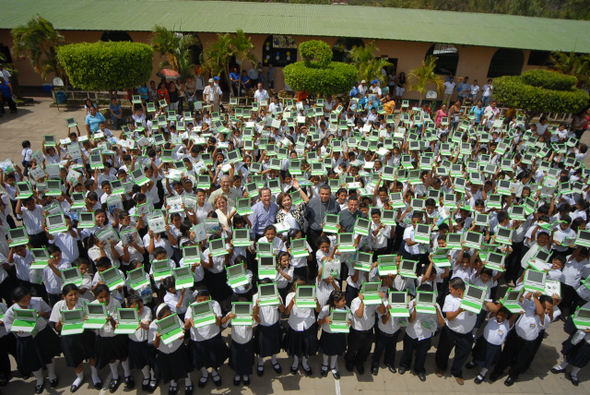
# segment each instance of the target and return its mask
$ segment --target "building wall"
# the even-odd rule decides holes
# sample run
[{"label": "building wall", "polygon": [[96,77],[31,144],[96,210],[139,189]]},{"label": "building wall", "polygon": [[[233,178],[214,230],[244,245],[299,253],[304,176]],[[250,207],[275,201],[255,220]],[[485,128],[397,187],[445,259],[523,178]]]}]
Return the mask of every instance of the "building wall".
[{"label": "building wall", "polygon": [[[397,68],[398,73],[403,71],[407,74],[412,69],[420,65],[432,43],[383,40],[376,40],[376,46],[380,49],[375,55],[398,59]],[[457,76],[469,76],[471,82],[476,78],[481,86],[487,81],[487,74],[490,62],[497,48],[466,46],[458,45],[459,61],[457,71]],[[40,86],[43,82],[39,74],[34,71],[28,59],[20,59],[13,57],[15,64],[19,71],[19,83],[23,86]],[[99,40],[103,32],[99,31],[62,31],[67,43],[90,42],[95,42]],[[251,39],[254,46],[254,53],[257,59],[262,59],[262,47],[268,35],[252,35]],[[135,42],[149,43],[151,32],[128,32]],[[285,88],[282,68],[275,67],[275,90],[281,90]],[[212,33],[197,33],[204,47],[216,40],[217,35]],[[12,48],[12,39],[8,30],[0,30],[0,45],[6,45]],[[156,52],[154,60],[152,79],[159,80],[156,74],[159,70],[160,56]],[[319,38],[308,36],[294,36],[297,46],[302,42]],[[523,71],[539,67],[526,65],[531,51],[524,51],[525,59]],[[332,47],[338,38],[334,37],[322,37],[324,41]],[[406,90],[406,96],[411,99],[418,99],[418,93]],[[249,69],[251,65],[246,61],[242,68]],[[364,39],[365,45],[371,41]],[[297,60],[301,60],[299,50]],[[51,81],[52,76],[48,76],[48,82]]]}]

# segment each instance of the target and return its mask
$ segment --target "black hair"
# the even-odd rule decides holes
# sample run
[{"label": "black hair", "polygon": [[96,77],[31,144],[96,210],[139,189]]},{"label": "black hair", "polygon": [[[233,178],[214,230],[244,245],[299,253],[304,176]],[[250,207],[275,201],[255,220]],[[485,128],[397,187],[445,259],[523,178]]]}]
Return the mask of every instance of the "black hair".
[{"label": "black hair", "polygon": [[464,291],[466,286],[464,281],[460,278],[459,277],[455,277],[449,281],[449,284],[452,288]]},{"label": "black hair", "polygon": [[175,288],[175,281],[174,277],[170,276],[165,278],[162,281],[162,286],[167,290],[172,289],[170,288]]},{"label": "black hair", "polygon": [[95,297],[98,297],[101,293],[106,291],[107,293],[111,292],[109,291],[109,287],[105,284],[99,284],[93,289],[93,293]]},{"label": "black hair", "polygon": [[23,299],[26,296],[30,294],[30,290],[27,288],[23,286],[18,286],[12,291],[11,296],[12,300],[16,303]]},{"label": "black hair", "polygon": [[331,309],[336,309],[335,302],[341,301],[345,296],[344,292],[343,292],[339,290],[335,290],[333,291],[332,291],[328,299],[327,304],[330,308]]},{"label": "black hair", "polygon": [[330,239],[326,236],[320,236],[317,240],[316,245],[318,248],[324,243],[328,243],[330,246],[331,244],[331,243]]},{"label": "black hair", "polygon": [[78,292],[79,289],[78,288],[75,284],[70,283],[65,285],[64,285],[62,289],[62,295],[64,296],[66,296],[70,293],[68,292],[74,291]]},{"label": "black hair", "polygon": [[56,252],[62,252],[60,248],[53,244],[48,244],[46,248],[48,254],[50,255]]},{"label": "black hair", "polygon": [[111,266],[112,265],[111,260],[107,257],[101,257],[96,261],[95,266],[98,268],[107,268]]}]

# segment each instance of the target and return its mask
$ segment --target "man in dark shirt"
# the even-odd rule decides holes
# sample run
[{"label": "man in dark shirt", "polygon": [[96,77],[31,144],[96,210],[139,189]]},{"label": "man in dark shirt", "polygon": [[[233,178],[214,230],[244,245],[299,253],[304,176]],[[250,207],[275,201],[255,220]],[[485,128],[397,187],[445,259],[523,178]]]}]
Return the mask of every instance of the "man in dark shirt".
[{"label": "man in dark shirt", "polygon": [[311,262],[309,269],[310,278],[314,278],[317,273],[317,262],[315,258],[315,254],[318,248],[317,244],[317,239],[321,236],[324,219],[325,214],[338,214],[340,211],[340,207],[335,198],[331,196],[331,189],[326,183],[320,187],[319,196],[315,196],[308,202],[305,213],[305,217],[308,223],[309,227],[306,233],[307,235],[307,240],[313,251],[314,258]]},{"label": "man in dark shirt", "polygon": [[358,217],[365,218],[364,214],[359,210],[359,202],[357,196],[353,196],[349,198],[347,205],[347,209],[341,211],[340,218],[341,232],[352,233],[354,230],[354,225]]}]

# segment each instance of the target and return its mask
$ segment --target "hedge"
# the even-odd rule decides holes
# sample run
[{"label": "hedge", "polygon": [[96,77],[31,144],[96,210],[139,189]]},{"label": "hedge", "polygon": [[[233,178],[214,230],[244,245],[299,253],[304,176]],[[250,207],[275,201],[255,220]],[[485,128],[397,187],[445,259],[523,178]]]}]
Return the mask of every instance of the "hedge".
[{"label": "hedge", "polygon": [[153,65],[153,49],[148,45],[140,43],[126,42],[98,42],[90,43],[69,44],[58,48],[58,57],[68,76],[72,86],[86,90],[121,90],[140,85],[148,81],[151,76]]},{"label": "hedge", "polygon": [[319,68],[316,62],[311,62],[311,67],[307,67],[305,62],[296,62],[285,67],[283,71],[286,83],[296,91],[302,91],[326,95],[331,95],[346,92],[350,90],[357,79],[357,71],[355,66],[339,62],[331,62],[326,68]]},{"label": "hedge", "polygon": [[331,62],[333,53],[329,46],[325,42],[316,40],[309,40],[311,41],[304,42],[300,44],[299,49],[301,56],[305,63],[309,67],[319,67],[323,68],[328,67]]},{"label": "hedge", "polygon": [[573,90],[577,82],[577,78],[574,76],[564,74],[547,70],[540,69],[538,70],[531,70],[524,72],[521,76],[522,80],[525,84],[552,90],[566,91]]}]

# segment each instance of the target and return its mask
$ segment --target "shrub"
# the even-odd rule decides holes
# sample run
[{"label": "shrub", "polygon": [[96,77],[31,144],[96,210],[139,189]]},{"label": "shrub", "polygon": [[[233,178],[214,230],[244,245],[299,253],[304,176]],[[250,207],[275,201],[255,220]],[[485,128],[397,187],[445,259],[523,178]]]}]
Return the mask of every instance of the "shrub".
[{"label": "shrub", "polygon": [[309,67],[327,67],[331,63],[332,57],[332,52],[329,46],[325,42],[316,40],[309,40],[311,41],[304,42],[300,44],[299,49],[301,56],[305,63]]},{"label": "shrub", "polygon": [[547,89],[565,91],[573,89],[577,82],[576,76],[567,75],[547,70],[540,69],[538,70],[530,70],[521,74],[522,80],[525,84]]},{"label": "shrub", "polygon": [[149,80],[152,72],[153,62],[153,49],[148,45],[140,43],[126,42],[98,42],[90,43],[69,44],[58,48],[58,57],[70,80],[72,86],[86,90],[119,90],[141,85]]}]

